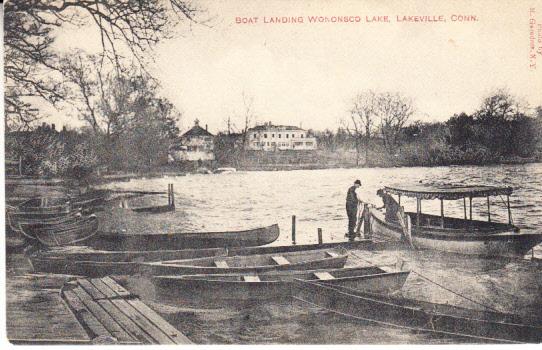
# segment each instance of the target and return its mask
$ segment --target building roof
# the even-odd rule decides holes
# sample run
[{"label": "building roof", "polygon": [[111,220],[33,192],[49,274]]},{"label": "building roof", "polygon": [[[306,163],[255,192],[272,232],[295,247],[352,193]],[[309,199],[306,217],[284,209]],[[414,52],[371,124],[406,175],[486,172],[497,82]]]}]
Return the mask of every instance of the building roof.
[{"label": "building roof", "polygon": [[298,130],[302,131],[305,130],[295,126],[280,125],[265,124],[261,125],[258,125],[254,127],[249,129],[249,130],[254,131],[261,131],[274,129],[287,130],[293,130],[291,131]]},{"label": "building roof", "polygon": [[384,191],[389,193],[424,199],[441,199],[452,200],[470,197],[483,197],[501,195],[510,195],[514,190],[510,187],[502,187],[478,185],[474,186],[453,186],[455,185],[444,186],[426,185],[418,184],[413,186],[401,186],[385,187]]},{"label": "building roof", "polygon": [[209,132],[205,129],[199,126],[199,119],[198,121],[196,118],[194,127],[193,127],[182,135],[182,137],[204,136],[215,136]]}]

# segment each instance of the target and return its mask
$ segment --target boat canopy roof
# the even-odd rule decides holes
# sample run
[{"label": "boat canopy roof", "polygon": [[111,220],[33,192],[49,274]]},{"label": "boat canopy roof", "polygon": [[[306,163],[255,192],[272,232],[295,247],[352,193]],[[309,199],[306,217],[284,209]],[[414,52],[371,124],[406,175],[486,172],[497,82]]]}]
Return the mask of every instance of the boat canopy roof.
[{"label": "boat canopy roof", "polygon": [[510,195],[513,191],[513,187],[502,187],[478,185],[472,186],[446,186],[430,185],[416,184],[418,185],[401,187],[393,186],[385,186],[384,191],[390,194],[394,194],[423,199],[439,199],[452,200],[471,197],[483,197],[501,195]]}]

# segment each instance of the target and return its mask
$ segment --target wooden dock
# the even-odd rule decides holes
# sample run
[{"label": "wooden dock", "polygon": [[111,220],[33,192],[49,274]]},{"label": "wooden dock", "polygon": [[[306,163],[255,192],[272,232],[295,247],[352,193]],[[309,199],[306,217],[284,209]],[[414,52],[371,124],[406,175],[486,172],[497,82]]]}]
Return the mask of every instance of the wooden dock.
[{"label": "wooden dock", "polygon": [[61,296],[94,343],[131,344],[191,344],[190,340],[143,302],[136,296],[132,294],[110,277],[83,279],[74,280],[65,284],[61,291]]}]

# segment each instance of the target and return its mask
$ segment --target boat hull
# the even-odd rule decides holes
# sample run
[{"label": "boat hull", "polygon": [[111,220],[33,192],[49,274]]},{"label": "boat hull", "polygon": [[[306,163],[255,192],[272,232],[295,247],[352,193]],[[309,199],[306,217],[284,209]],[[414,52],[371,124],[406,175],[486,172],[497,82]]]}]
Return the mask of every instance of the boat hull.
[{"label": "boat hull", "polygon": [[187,260],[146,263],[141,263],[143,273],[154,276],[165,275],[219,274],[225,274],[238,273],[242,274],[261,273],[271,271],[300,270],[309,270],[339,268],[344,266],[348,257],[348,254],[335,254],[323,249],[322,251],[317,251],[285,253],[280,256],[292,262],[284,264],[279,264],[272,261],[274,254],[253,255],[228,257],[221,259],[225,261],[228,266],[223,266],[215,265],[217,259],[208,258]]},{"label": "boat hull", "polygon": [[259,275],[259,278],[265,278],[269,280],[253,281],[243,281],[244,275],[231,274],[210,279],[209,276],[158,276],[151,278],[159,295],[168,296],[182,296],[186,298],[201,300],[264,300],[285,298],[292,296],[292,285],[295,278],[307,280],[317,280],[313,272],[325,272],[332,274],[348,271],[349,277],[340,277],[326,281],[330,284],[344,286],[379,293],[390,293],[401,289],[410,272],[385,272],[375,267],[368,268],[329,269],[310,271],[292,271],[288,274],[281,272]]},{"label": "boat hull", "polygon": [[[463,234],[443,234],[436,230],[433,233],[428,227],[418,231],[413,224],[412,231],[412,242],[416,248],[430,249],[455,253],[493,257],[500,256],[505,257],[522,258],[531,249],[542,241],[542,235],[536,234],[520,234],[512,232],[479,234],[469,233],[466,229]],[[399,240],[401,240],[403,236],[402,228],[397,224],[386,222],[381,214],[371,210],[371,217],[370,222],[373,233]]]},{"label": "boat hull", "polygon": [[371,321],[386,325],[410,329],[416,331],[423,331],[471,338],[484,341],[538,343],[542,341],[542,327],[508,322],[507,318],[515,318],[514,315],[508,315],[492,312],[483,312],[459,308],[447,305],[424,303],[408,299],[402,299],[411,302],[405,305],[400,302],[400,298],[384,297],[368,294],[350,289],[319,283],[295,280],[295,299],[351,318],[366,321]]},{"label": "boat hull", "polygon": [[150,234],[100,234],[83,243],[95,249],[120,251],[143,250],[157,250],[217,248],[230,247],[243,247],[264,245],[274,242],[278,237],[280,232],[277,223],[270,226],[256,229],[240,231],[195,233]]}]

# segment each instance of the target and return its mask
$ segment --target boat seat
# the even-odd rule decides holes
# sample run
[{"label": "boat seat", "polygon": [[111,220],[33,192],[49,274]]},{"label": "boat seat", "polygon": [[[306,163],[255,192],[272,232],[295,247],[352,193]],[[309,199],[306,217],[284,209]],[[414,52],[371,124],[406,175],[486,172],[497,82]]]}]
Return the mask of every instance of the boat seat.
[{"label": "boat seat", "polygon": [[290,264],[290,263],[287,259],[282,256],[274,256],[272,257],[273,261],[279,265],[286,265]]},{"label": "boat seat", "polygon": [[247,282],[259,282],[261,281],[259,277],[260,276],[254,275],[244,275],[243,278],[244,281]]},{"label": "boat seat", "polygon": [[222,260],[215,260],[214,262],[216,266],[216,267],[221,268],[229,268],[229,267],[226,261]]},{"label": "boat seat", "polygon": [[336,278],[328,272],[324,271],[322,272],[314,272],[314,275],[320,280],[332,280]]},{"label": "boat seat", "polygon": [[326,254],[330,256],[331,257],[337,257],[340,255],[335,252],[331,251],[326,251]]}]

